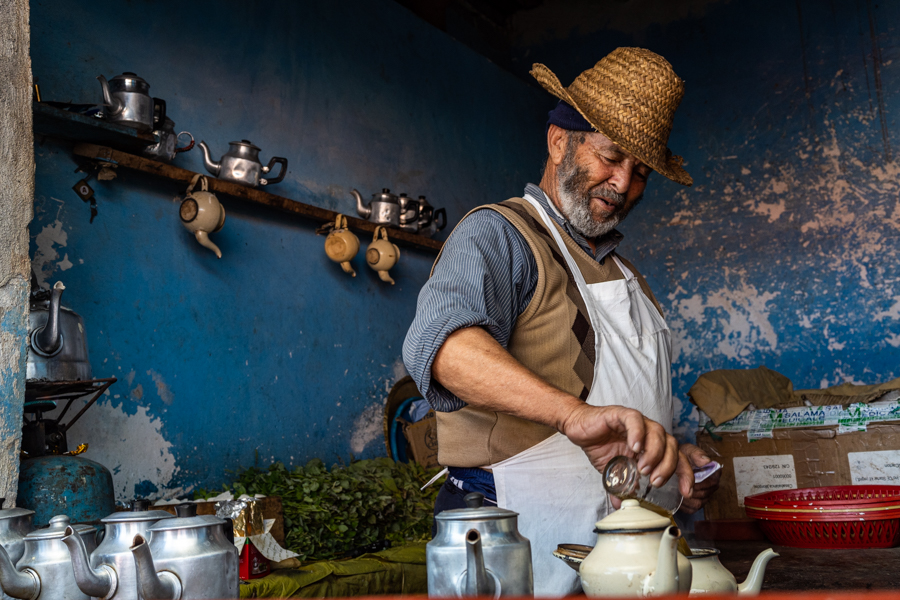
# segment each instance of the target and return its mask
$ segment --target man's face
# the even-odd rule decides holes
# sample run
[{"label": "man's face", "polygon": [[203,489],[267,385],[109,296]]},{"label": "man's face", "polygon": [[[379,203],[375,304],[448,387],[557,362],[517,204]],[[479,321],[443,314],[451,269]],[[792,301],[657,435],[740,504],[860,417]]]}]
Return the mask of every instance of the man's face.
[{"label": "man's face", "polygon": [[560,200],[562,213],[576,230],[587,238],[595,238],[607,233],[616,227],[642,198],[651,169],[600,133],[566,132],[567,137],[565,154],[557,170],[558,195]]}]

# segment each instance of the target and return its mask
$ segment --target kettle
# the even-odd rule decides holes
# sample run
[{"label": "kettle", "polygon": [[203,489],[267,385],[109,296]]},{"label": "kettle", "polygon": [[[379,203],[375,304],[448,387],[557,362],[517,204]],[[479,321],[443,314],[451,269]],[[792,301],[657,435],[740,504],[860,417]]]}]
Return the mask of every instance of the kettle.
[{"label": "kettle", "polygon": [[[143,149],[143,154],[147,156],[168,163],[175,159],[176,153],[185,152],[191,150],[194,146],[194,138],[189,132],[185,131],[176,134],[174,130],[175,124],[170,118],[166,117],[161,126],[153,131],[159,139],[159,142]],[[190,136],[190,143],[182,147],[177,147],[178,139],[184,135]]]},{"label": "kettle", "polygon": [[149,510],[149,501],[139,499],[133,503],[131,512],[116,512],[100,520],[105,525],[105,534],[102,541],[93,552],[89,554],[83,540],[71,526],[66,529],[62,542],[67,546],[71,556],[76,584],[83,593],[95,598],[123,600],[138,600],[137,579],[135,564],[130,548],[136,535],[148,535],[149,528],[161,520],[174,518],[171,513],[160,510]]},{"label": "kettle", "polygon": [[763,551],[756,557],[744,582],[738,584],[734,575],[723,566],[719,559],[720,550],[712,548],[691,548],[692,555],[687,557],[691,563],[693,576],[690,591],[691,596],[711,594],[730,593],[736,593],[740,595],[758,595],[761,589],[766,568],[769,561],[779,555],[770,548]]},{"label": "kettle", "polygon": [[[203,153],[205,168],[219,179],[253,187],[278,183],[285,178],[287,166],[287,158],[273,157],[266,166],[262,165],[259,156],[261,149],[247,140],[229,142],[229,151],[217,162],[212,160],[209,148],[204,141],[200,142],[199,146]],[[281,164],[281,170],[277,177],[265,179],[260,175],[269,173],[276,164]]]},{"label": "kettle", "polygon": [[398,202],[400,206],[399,223],[399,229],[412,233],[417,233],[419,228],[419,217],[420,209],[419,202],[409,197],[405,193],[401,193],[398,198]]},{"label": "kettle", "polygon": [[398,262],[400,254],[399,248],[388,239],[387,230],[382,226],[378,226],[375,230],[372,241],[369,245],[366,252],[366,260],[368,265],[377,272],[381,280],[394,285],[394,280],[390,277],[389,270]]},{"label": "kettle", "polygon": [[419,196],[418,202],[419,206],[419,210],[418,233],[427,237],[431,237],[445,228],[447,224],[446,209],[444,208],[435,209],[427,200],[425,196]]},{"label": "kettle", "polygon": [[149,131],[164,123],[166,116],[166,102],[158,98],[152,98],[149,94],[149,84],[142,78],[131,72],[126,72],[112,78],[109,82],[101,75],[97,77],[101,85],[103,97],[104,113],[106,120],[135,128],[141,130]]},{"label": "kettle", "polygon": [[519,533],[517,526],[518,513],[497,507],[482,507],[483,495],[475,491],[464,496],[467,508],[447,510],[436,515],[437,534],[426,546],[428,597],[488,596],[533,596],[533,577],[530,541]]},{"label": "kettle", "polygon": [[12,561],[6,550],[0,547],[0,585],[5,593],[15,598],[26,600],[90,600],[90,597],[79,589],[75,581],[70,556],[62,540],[67,530],[72,529],[82,540],[88,552],[96,548],[95,540],[96,530],[88,525],[77,525],[70,527],[69,517],[64,516],[55,516],[50,521],[50,527],[33,531],[24,537],[24,553],[17,565],[13,565]]},{"label": "kettle", "polygon": [[[13,508],[1,509],[5,499],[0,497],[0,545],[7,553],[12,563],[16,564],[22,557],[24,553],[24,537],[33,530],[32,521],[34,511],[22,508]],[[8,596],[0,590],[0,600],[10,600]]]},{"label": "kettle", "polygon": [[373,198],[369,204],[365,206],[361,195],[355,188],[351,192],[355,199],[357,212],[361,217],[373,223],[386,226],[397,227],[400,225],[400,216],[401,208],[398,196],[392,194],[388,188],[384,188],[380,194],[373,194]]},{"label": "kettle", "polygon": [[137,586],[139,597],[143,600],[235,599],[239,597],[238,553],[236,548],[226,537],[225,527],[226,521],[210,515],[196,516],[196,504],[176,505],[176,518],[160,521],[148,529],[149,540],[142,534],[135,535],[130,548],[137,573]]},{"label": "kettle", "polygon": [[63,283],[58,281],[50,291],[40,289],[32,293],[30,304],[28,345],[26,375],[28,381],[59,381],[92,380],[92,371],[86,344],[84,322],[78,314],[60,304],[62,294],[65,289]]},{"label": "kettle", "polygon": [[[198,243],[214,252],[218,259],[222,257],[221,249],[209,239],[209,234],[217,232],[223,228],[226,216],[224,208],[213,193],[209,192],[206,177],[195,174],[186,192],[186,196],[181,205],[179,212],[181,222],[187,230],[193,233]],[[201,190],[193,191],[199,179],[201,186]]]}]

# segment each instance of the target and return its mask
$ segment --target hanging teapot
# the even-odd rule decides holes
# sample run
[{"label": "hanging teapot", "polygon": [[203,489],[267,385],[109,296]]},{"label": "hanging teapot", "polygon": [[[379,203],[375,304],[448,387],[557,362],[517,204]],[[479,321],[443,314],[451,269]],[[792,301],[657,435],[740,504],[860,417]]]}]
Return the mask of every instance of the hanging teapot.
[{"label": "hanging teapot", "polygon": [[68,547],[71,557],[75,580],[78,587],[83,593],[93,598],[102,598],[106,600],[138,600],[137,579],[134,559],[130,548],[136,535],[148,535],[149,528],[162,520],[175,518],[171,513],[160,510],[149,510],[149,501],[139,499],[133,503],[131,512],[116,512],[100,520],[105,525],[105,534],[102,541],[96,549],[89,553],[83,540],[70,525],[66,530],[62,542]]},{"label": "hanging teapot", "polygon": [[149,131],[164,123],[166,116],[166,102],[158,98],[152,98],[149,94],[149,84],[142,78],[131,72],[126,72],[112,78],[109,82],[101,75],[97,77],[101,85],[103,97],[104,113],[105,120],[141,130]]},{"label": "hanging teapot", "polygon": [[397,227],[400,225],[400,213],[401,209],[398,196],[392,194],[388,188],[383,188],[382,193],[374,195],[369,205],[365,205],[361,195],[357,190],[353,189],[350,193],[355,197],[357,213],[363,218],[373,223],[386,226]]},{"label": "hanging teapot", "polygon": [[225,527],[226,521],[210,515],[196,516],[196,504],[184,504],[176,506],[177,518],[159,521],[148,529],[149,540],[142,534],[135,535],[131,548],[137,573],[137,585],[139,597],[143,600],[235,599],[239,597],[238,552],[234,545],[226,538]]},{"label": "hanging teapot", "polygon": [[435,517],[437,535],[426,545],[426,562],[429,597],[490,596],[533,596],[533,573],[530,541],[519,533],[517,526],[518,513],[497,507],[483,507],[483,494],[473,492],[465,496],[466,508],[443,511]]},{"label": "hanging teapot", "polygon": [[[166,117],[160,127],[152,132],[159,138],[159,142],[143,149],[143,154],[147,156],[168,163],[175,159],[176,153],[186,152],[190,150],[194,147],[194,138],[189,132],[185,131],[176,134],[174,130],[174,123],[170,118]],[[190,143],[182,147],[177,147],[178,139],[185,134],[190,138]]]},{"label": "hanging teapot", "polygon": [[[181,205],[179,213],[181,221],[185,228],[194,233],[196,240],[203,246],[213,251],[219,259],[223,256],[220,250],[209,238],[209,233],[219,232],[225,224],[225,211],[214,194],[208,191],[207,178],[196,174],[192,180],[186,192],[186,196]],[[193,191],[199,179],[201,183],[201,190]]]},{"label": "hanging teapot", "polygon": [[446,209],[444,208],[435,209],[427,200],[425,196],[419,196],[418,202],[419,208],[418,233],[427,237],[431,237],[445,228],[447,224]]},{"label": "hanging teapot", "polygon": [[30,303],[28,347],[26,371],[26,380],[31,381],[84,381],[92,379],[92,370],[87,349],[84,322],[81,316],[70,309],[61,305],[61,296],[66,287],[58,280],[50,291],[37,288],[32,293]]},{"label": "hanging teapot", "polygon": [[331,260],[339,263],[345,272],[355,277],[356,273],[349,261],[357,254],[360,246],[359,238],[347,228],[347,221],[344,215],[338,214],[336,218],[334,228],[328,235],[325,242],[325,251],[327,255]]},{"label": "hanging teapot", "polygon": [[734,593],[741,595],[758,595],[761,589],[767,564],[771,559],[780,556],[770,548],[765,550],[756,557],[744,582],[738,584],[734,575],[723,566],[719,559],[720,550],[710,548],[691,548],[692,555],[687,557],[691,563],[692,571],[692,582],[690,588],[690,596],[711,594]]},{"label": "hanging teapot", "polygon": [[[217,162],[212,160],[209,149],[205,142],[201,141],[199,146],[203,153],[204,165],[208,171],[219,179],[253,187],[260,185],[264,186],[281,182],[286,175],[287,159],[280,157],[273,157],[266,166],[262,165],[259,156],[261,149],[247,140],[229,142],[229,151]],[[269,173],[276,164],[281,164],[281,170],[277,177],[265,179],[260,176]]]},{"label": "hanging teapot", "polygon": [[641,507],[637,500],[628,499],[622,501],[621,508],[598,522],[595,531],[598,535],[597,543],[581,564],[578,570],[585,593],[592,597],[633,597],[656,596],[679,592],[680,578],[684,576],[679,574],[677,544],[680,532],[667,518]]},{"label": "hanging teapot", "polygon": [[14,598],[25,600],[90,600],[90,597],[79,589],[76,583],[69,553],[62,540],[68,529],[73,529],[75,535],[80,536],[88,552],[92,552],[96,547],[95,537],[96,531],[93,527],[86,525],[77,525],[70,527],[69,517],[64,516],[55,516],[50,521],[50,527],[33,531],[25,536],[23,557],[14,566],[6,549],[0,548],[0,585],[5,593]]},{"label": "hanging teapot", "polygon": [[398,247],[389,241],[386,228],[382,226],[378,226],[374,233],[373,240],[369,245],[366,252],[366,259],[369,266],[378,273],[381,280],[394,285],[394,281],[390,276],[388,272],[399,260],[400,252]]}]

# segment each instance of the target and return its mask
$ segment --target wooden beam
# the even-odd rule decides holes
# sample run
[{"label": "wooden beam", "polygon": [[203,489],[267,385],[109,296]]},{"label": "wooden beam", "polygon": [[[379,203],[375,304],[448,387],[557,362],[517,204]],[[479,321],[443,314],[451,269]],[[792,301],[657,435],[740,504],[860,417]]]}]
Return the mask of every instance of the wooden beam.
[{"label": "wooden beam", "polygon": [[[211,191],[297,215],[317,223],[334,222],[337,212],[293,200],[270,193],[259,188],[253,188],[207,176],[208,185]],[[73,151],[75,155],[85,158],[113,163],[123,167],[151,174],[187,185],[197,173],[179,167],[94,144],[83,143],[76,145]],[[401,246],[414,247],[437,252],[441,249],[443,242],[390,227],[388,233],[390,240]],[[349,228],[358,232],[373,234],[377,225],[368,221],[346,215]]]}]

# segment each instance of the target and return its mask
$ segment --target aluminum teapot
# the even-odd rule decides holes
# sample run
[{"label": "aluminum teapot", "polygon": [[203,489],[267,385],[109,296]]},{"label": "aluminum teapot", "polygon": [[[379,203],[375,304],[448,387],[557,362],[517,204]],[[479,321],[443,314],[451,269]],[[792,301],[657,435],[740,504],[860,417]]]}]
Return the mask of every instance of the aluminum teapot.
[{"label": "aluminum teapot", "polygon": [[149,131],[164,123],[166,116],[166,102],[158,98],[152,98],[149,94],[149,84],[142,78],[131,72],[126,72],[112,78],[109,82],[101,75],[97,77],[102,87],[105,120],[139,129]]},{"label": "aluminum teapot", "polygon": [[196,504],[184,504],[176,506],[177,518],[159,521],[148,529],[149,543],[143,534],[135,535],[131,548],[137,573],[137,585],[139,597],[143,600],[235,599],[239,597],[238,553],[236,548],[226,537],[225,526],[227,521],[208,515],[196,516]]},{"label": "aluminum teapot", "polygon": [[691,563],[693,576],[690,591],[690,596],[711,594],[734,593],[741,595],[758,595],[761,589],[767,564],[771,559],[780,556],[770,548],[765,550],[755,558],[745,582],[738,584],[734,575],[723,566],[719,559],[720,550],[712,548],[691,548],[692,555],[687,557]]},{"label": "aluminum teapot", "polygon": [[388,188],[384,188],[380,194],[373,194],[373,198],[369,204],[365,206],[361,195],[357,190],[353,189],[350,193],[355,197],[357,213],[363,218],[371,222],[381,225],[395,227],[400,227],[400,218],[401,208],[398,196],[392,194]]},{"label": "aluminum teapot", "polygon": [[[35,511],[22,508],[15,508],[1,509],[5,499],[0,497],[0,545],[7,553],[12,563],[16,564],[22,557],[24,553],[24,537],[33,530],[32,519]],[[7,600],[11,598],[0,590],[0,599]]]},{"label": "aluminum teapot", "polygon": [[517,526],[518,513],[497,507],[482,507],[483,495],[474,492],[464,496],[468,508],[443,511],[435,517],[438,533],[426,546],[428,593],[430,597],[481,596],[533,596],[533,577],[530,541],[519,533]]},{"label": "aluminum teapot", "polygon": [[5,593],[15,598],[26,600],[90,600],[90,597],[79,589],[76,583],[68,550],[62,541],[68,529],[73,529],[82,539],[87,551],[92,552],[96,547],[96,529],[88,525],[77,525],[70,527],[69,517],[64,516],[51,517],[49,527],[33,531],[24,537],[24,554],[15,566],[4,548],[0,548],[0,585]]},{"label": "aluminum teapot", "polygon": [[419,201],[412,199],[406,193],[401,193],[398,198],[398,202],[400,206],[399,229],[412,233],[417,233],[419,229],[419,214],[420,212]]},{"label": "aluminum teapot", "polygon": [[[200,142],[199,146],[203,153],[205,168],[219,179],[253,187],[278,183],[285,178],[287,166],[287,158],[273,157],[266,166],[262,165],[259,156],[261,149],[247,140],[229,142],[229,151],[217,162],[212,160],[209,148],[204,141]],[[281,170],[277,177],[265,179],[260,176],[269,173],[276,164],[281,164]]]},{"label": "aluminum teapot", "polygon": [[598,522],[595,531],[598,535],[597,543],[581,564],[578,570],[585,593],[591,597],[634,597],[655,596],[676,593],[679,589],[680,578],[684,576],[679,574],[677,544],[680,534],[679,528],[671,525],[669,519],[644,508],[634,499],[622,500],[621,508]]},{"label": "aluminum teapot", "polygon": [[66,289],[62,282],[56,282],[51,291],[39,290],[32,293],[30,303],[28,348],[26,374],[26,379],[30,381],[59,381],[88,380],[92,379],[92,371],[87,349],[83,319],[77,313],[60,305],[62,293]]},{"label": "aluminum teapot", "polygon": [[139,598],[137,587],[137,577],[134,559],[130,548],[136,535],[148,535],[149,528],[161,520],[175,518],[171,513],[161,510],[149,510],[149,501],[139,500],[134,502],[130,512],[116,512],[100,520],[105,526],[105,536],[97,548],[89,554],[82,539],[71,526],[66,529],[62,542],[67,546],[71,556],[76,584],[81,591],[91,597],[107,600],[135,600]]},{"label": "aluminum teapot", "polygon": [[[166,117],[161,125],[152,132],[159,138],[159,142],[143,149],[143,154],[147,156],[167,163],[173,161],[177,153],[186,152],[190,150],[194,147],[194,138],[189,132],[185,131],[176,134],[174,130],[175,124],[170,118]],[[190,137],[190,143],[182,147],[177,147],[178,139],[185,135]]]},{"label": "aluminum teapot", "polygon": [[418,202],[419,206],[418,227],[418,233],[427,237],[432,237],[438,232],[442,231],[447,226],[446,208],[435,209],[427,200],[425,196],[419,196]]}]

